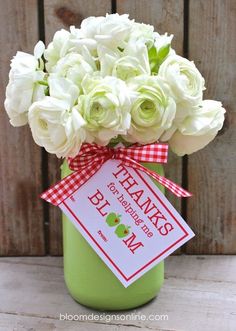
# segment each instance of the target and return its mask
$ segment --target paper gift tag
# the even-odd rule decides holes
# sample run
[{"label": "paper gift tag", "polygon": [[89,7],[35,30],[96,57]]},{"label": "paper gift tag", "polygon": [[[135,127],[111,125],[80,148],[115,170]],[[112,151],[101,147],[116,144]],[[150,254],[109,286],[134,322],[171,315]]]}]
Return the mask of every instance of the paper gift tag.
[{"label": "paper gift tag", "polygon": [[125,287],[128,286],[195,235],[182,218],[152,181],[145,173],[123,165],[119,160],[108,160],[95,175],[59,205],[78,230]]}]

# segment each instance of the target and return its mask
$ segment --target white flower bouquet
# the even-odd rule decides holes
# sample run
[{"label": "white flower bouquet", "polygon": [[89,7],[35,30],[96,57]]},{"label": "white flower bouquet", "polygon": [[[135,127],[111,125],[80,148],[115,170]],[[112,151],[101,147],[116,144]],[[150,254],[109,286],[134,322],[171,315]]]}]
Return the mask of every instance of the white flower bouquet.
[{"label": "white flower bouquet", "polygon": [[211,100],[203,100],[204,80],[194,63],[176,54],[171,45],[172,36],[158,34],[151,25],[137,23],[126,15],[111,14],[104,17],[90,17],[82,21],[81,28],[70,27],[70,31],[62,30],[56,32],[52,41],[45,50],[43,42],[39,41],[34,49],[34,55],[18,51],[12,62],[6,94],[5,107],[13,127],[29,124],[35,143],[60,157],[75,157],[84,142],[106,145],[118,142],[146,144],[157,142],[168,142],[172,150],[179,155],[189,154],[202,148],[212,140],[223,125],[225,111],[220,102]]},{"label": "white flower bouquet", "polygon": [[[35,142],[48,152],[67,159],[62,168],[62,181],[42,194],[42,198],[56,205],[68,198],[74,199],[74,192],[97,172],[104,162],[119,152],[119,159],[140,170],[144,171],[162,185],[159,189],[164,190],[163,185],[179,196],[191,196],[189,193],[163,177],[163,167],[158,163],[166,163],[167,145],[161,142],[167,142],[173,151],[180,156],[192,153],[202,148],[212,140],[223,125],[225,111],[220,101],[203,100],[204,80],[194,63],[176,54],[171,46],[172,36],[158,34],[151,25],[137,23],[126,15],[111,14],[104,17],[91,17],[83,20],[80,28],[70,27],[70,31],[62,30],[56,32],[51,43],[46,48],[41,40],[34,47],[34,55],[18,52],[12,61],[6,93],[5,107],[12,125],[19,126],[29,124]],[[115,310],[134,308],[147,302],[156,296],[164,282],[164,264],[161,260],[126,289],[85,240],[87,238],[69,220],[68,213],[63,216],[63,238],[64,272],[67,287],[73,298],[84,305],[98,309]],[[169,232],[175,228],[169,223],[160,223],[168,220],[155,209],[156,227],[153,231],[159,230],[166,226]],[[133,243],[135,233],[129,234],[130,229],[121,223],[123,234],[131,236],[126,241],[129,247],[139,247],[141,242]],[[145,214],[155,208],[148,195],[147,200],[141,205],[135,204],[134,209],[145,207],[144,219],[149,217]],[[85,205],[78,204],[78,211],[83,211],[89,222],[96,218],[100,220],[101,214],[92,217]],[[121,214],[109,213],[112,218],[111,227],[120,221]],[[124,145],[116,150],[109,148],[120,144]],[[138,181],[128,182],[130,188]],[[125,263],[132,265],[132,259],[127,262],[125,254]],[[144,231],[154,224],[149,222]],[[134,193],[139,197],[143,190]],[[163,148],[162,153],[154,147]],[[97,149],[95,154],[89,152],[93,149]],[[159,156],[161,161],[152,161]],[[144,162],[145,167],[135,161]],[[123,217],[126,223],[128,213]],[[139,157],[134,159],[135,151]],[[177,239],[170,247],[179,242]],[[146,234],[142,233],[148,241]],[[112,232],[107,232],[109,237]],[[164,244],[170,244],[168,240]],[[171,236],[175,239],[172,231]]]}]

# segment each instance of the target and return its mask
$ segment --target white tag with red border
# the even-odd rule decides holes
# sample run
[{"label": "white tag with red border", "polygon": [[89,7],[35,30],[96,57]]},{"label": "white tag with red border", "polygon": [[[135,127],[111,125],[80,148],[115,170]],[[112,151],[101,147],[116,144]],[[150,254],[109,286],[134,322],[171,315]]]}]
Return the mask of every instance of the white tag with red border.
[{"label": "white tag with red border", "polygon": [[72,222],[82,235],[125,287],[128,286],[194,236],[194,234],[187,224],[162,193],[145,173],[123,165],[119,160],[108,160],[95,175],[63,202],[59,206]]}]

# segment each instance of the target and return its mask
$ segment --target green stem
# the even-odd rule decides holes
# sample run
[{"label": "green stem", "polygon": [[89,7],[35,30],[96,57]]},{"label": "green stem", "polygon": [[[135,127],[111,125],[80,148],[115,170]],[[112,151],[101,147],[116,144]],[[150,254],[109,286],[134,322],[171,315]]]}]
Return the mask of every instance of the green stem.
[{"label": "green stem", "polygon": [[48,83],[45,81],[37,81],[37,83],[41,85],[48,86]]}]

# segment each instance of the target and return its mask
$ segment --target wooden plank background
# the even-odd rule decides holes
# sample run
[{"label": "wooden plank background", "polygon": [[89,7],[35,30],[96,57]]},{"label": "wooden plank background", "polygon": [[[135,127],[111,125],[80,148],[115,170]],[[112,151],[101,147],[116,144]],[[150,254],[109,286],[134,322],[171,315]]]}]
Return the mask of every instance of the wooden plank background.
[{"label": "wooden plank background", "polygon": [[22,50],[32,52],[33,46],[38,39],[38,22],[37,1],[13,0],[7,1],[1,0],[0,21],[0,50],[1,54],[0,87],[1,108],[0,115],[0,183],[1,187],[0,192],[0,255],[40,255],[45,253],[44,219],[43,204],[38,197],[42,189],[42,177],[41,173],[42,161],[42,153],[39,147],[32,143],[31,133],[28,127],[14,128],[9,124],[3,106],[5,95],[5,87],[8,80],[9,65],[9,61],[17,50]]},{"label": "wooden plank background", "polygon": [[179,184],[183,183],[195,196],[191,199],[181,201],[168,194],[168,198],[183,215],[196,233],[196,237],[183,247],[178,253],[197,254],[236,254],[236,243],[235,239],[236,229],[236,152],[236,125],[234,96],[236,88],[236,0],[197,0],[73,0],[0,0],[0,52],[1,62],[0,73],[1,77],[0,96],[1,101],[0,126],[0,256],[25,255],[62,255],[60,211],[42,202],[38,196],[42,190],[59,179],[61,162],[56,157],[48,155],[34,144],[27,127],[11,128],[4,110],[5,87],[7,83],[10,60],[17,50],[32,52],[34,44],[40,39],[48,44],[56,30],[74,25],[78,26],[83,18],[94,15],[102,15],[113,12],[126,13],[140,22],[153,24],[159,33],[167,32],[175,34],[173,44],[178,53],[188,57],[195,62],[205,77],[207,88],[205,98],[222,100],[227,111],[226,123],[218,138],[203,150],[183,159],[171,154],[166,169],[166,175]]}]

